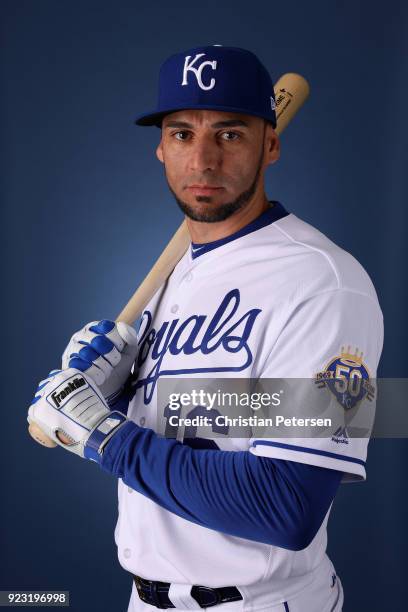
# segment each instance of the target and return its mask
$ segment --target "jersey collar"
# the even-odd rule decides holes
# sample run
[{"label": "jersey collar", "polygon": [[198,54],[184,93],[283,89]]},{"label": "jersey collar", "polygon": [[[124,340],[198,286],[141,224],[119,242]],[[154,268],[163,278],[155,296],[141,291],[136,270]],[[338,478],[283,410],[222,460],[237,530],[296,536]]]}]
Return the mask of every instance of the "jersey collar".
[{"label": "jersey collar", "polygon": [[206,243],[191,243],[191,254],[193,260],[204,254],[223,245],[260,229],[288,215],[289,214],[283,206],[283,205],[276,201],[271,201],[272,206],[265,211],[258,217],[250,223],[231,235],[218,240]]}]

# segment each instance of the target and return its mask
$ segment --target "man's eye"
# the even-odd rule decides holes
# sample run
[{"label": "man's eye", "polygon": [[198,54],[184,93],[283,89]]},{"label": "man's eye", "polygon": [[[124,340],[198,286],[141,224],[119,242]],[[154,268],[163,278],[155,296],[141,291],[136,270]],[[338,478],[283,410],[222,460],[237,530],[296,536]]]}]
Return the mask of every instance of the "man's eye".
[{"label": "man's eye", "polygon": [[230,141],[236,140],[240,137],[239,136],[236,132],[229,131],[221,133],[221,137],[225,140]]},{"label": "man's eye", "polygon": [[174,135],[177,140],[184,141],[188,139],[189,133],[186,131],[179,131],[174,134]]}]

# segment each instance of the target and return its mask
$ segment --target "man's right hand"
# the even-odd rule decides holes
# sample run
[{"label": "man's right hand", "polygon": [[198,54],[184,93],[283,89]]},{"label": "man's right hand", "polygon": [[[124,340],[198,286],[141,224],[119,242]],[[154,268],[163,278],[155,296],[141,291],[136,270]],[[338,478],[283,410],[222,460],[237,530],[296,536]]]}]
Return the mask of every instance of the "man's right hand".
[{"label": "man's right hand", "polygon": [[137,342],[137,333],[132,327],[122,322],[117,323],[108,320],[93,321],[77,332],[72,337],[62,356],[62,369],[74,368],[83,372],[92,379],[99,388],[102,394],[111,406],[120,395],[129,376],[138,351]]}]

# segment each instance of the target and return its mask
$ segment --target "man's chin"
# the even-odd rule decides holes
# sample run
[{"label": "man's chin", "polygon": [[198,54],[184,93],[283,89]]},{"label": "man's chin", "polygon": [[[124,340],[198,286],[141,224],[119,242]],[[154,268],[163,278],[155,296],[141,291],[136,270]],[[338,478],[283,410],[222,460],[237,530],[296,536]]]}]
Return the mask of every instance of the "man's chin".
[{"label": "man's chin", "polygon": [[215,197],[211,196],[195,196],[195,203],[188,203],[178,198],[175,199],[183,213],[190,219],[198,222],[209,223],[214,223],[223,221],[231,216],[238,209],[234,202],[232,203],[219,203]]}]

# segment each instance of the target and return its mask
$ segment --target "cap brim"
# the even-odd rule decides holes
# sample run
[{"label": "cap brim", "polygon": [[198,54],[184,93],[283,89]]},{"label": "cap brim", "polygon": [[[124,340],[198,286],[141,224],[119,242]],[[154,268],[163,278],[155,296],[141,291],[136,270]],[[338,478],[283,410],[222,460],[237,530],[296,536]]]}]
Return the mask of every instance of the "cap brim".
[{"label": "cap brim", "polygon": [[136,118],[134,122],[135,125],[146,126],[154,126],[161,127],[161,123],[165,115],[176,111],[170,110],[169,111],[157,112],[142,115]]},{"label": "cap brim", "polygon": [[276,127],[276,121],[275,119],[264,114],[253,112],[249,112],[247,109],[223,106],[211,105],[206,106],[200,105],[185,105],[173,108],[158,112],[157,111],[152,113],[140,115],[135,119],[134,124],[141,126],[156,126],[160,128],[163,119],[166,115],[183,110],[211,110],[236,113],[247,115],[257,116],[271,122],[274,128]]}]

